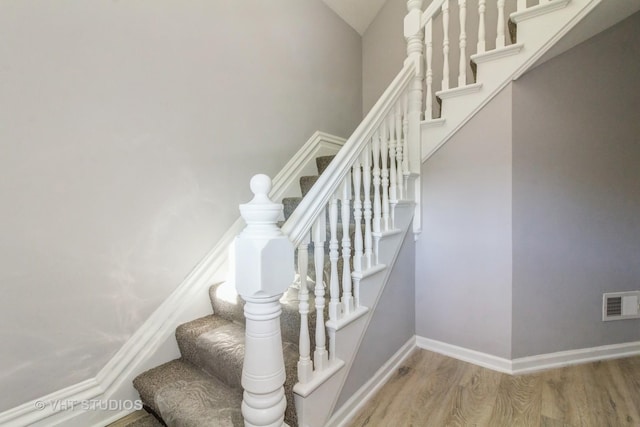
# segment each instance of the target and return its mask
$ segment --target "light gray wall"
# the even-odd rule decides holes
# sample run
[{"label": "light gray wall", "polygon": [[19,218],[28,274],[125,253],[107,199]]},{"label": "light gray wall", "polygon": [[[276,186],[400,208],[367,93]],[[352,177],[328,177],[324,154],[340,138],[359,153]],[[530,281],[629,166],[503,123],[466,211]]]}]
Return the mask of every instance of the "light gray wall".
[{"label": "light gray wall", "polygon": [[514,244],[513,331],[513,357],[519,357],[550,352],[640,340],[640,320],[601,322],[602,292],[640,290],[640,100],[640,14],[636,14],[620,24],[528,73],[513,84],[514,117],[513,178]]},{"label": "light gray wall", "polygon": [[353,365],[348,375],[336,405],[337,410],[388,361],[409,339],[415,335],[415,316],[413,300],[415,276],[415,246],[413,236],[410,228],[403,242],[395,264],[390,274],[388,282],[372,315],[371,321],[356,355]]},{"label": "light gray wall", "polygon": [[362,110],[361,38],[319,0],[241,1],[86,1],[44,2],[33,0],[0,2],[0,197],[3,202],[0,230],[0,411],[93,376],[192,269],[238,215],[237,204],[249,200],[249,176],[259,172],[275,174],[314,131],[321,130],[347,137],[359,122]]},{"label": "light gray wall", "polygon": [[363,115],[366,115],[393,79],[401,71],[406,55],[406,44],[403,33],[403,22],[407,13],[406,0],[387,0],[385,4],[362,36],[362,59]]},{"label": "light gray wall", "polygon": [[416,248],[416,332],[419,336],[507,358],[511,355],[511,296],[512,276],[511,241],[512,237],[511,216],[511,88],[509,85],[488,104],[422,166],[423,231]]}]

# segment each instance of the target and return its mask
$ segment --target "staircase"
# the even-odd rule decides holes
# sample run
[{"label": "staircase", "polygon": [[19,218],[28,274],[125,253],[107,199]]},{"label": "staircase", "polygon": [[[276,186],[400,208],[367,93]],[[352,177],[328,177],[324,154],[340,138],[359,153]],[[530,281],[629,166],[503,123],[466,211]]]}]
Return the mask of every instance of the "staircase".
[{"label": "staircase", "polygon": [[[336,157],[318,159],[318,175],[301,178],[302,197],[283,199],[284,208],[268,199],[270,181],[264,176],[252,180],[253,200],[240,208],[249,227],[236,239],[235,280],[213,286],[209,292],[214,313],[181,325],[175,331],[181,357],[140,374],[133,382],[148,410],[169,426],[292,425],[310,426],[341,425],[334,408],[347,376],[356,359],[357,351],[385,286],[392,286],[388,276],[408,230],[420,234],[420,167],[427,159],[508,83],[529,69],[547,50],[601,1],[597,0],[478,0],[471,8],[466,0],[435,0],[423,11],[422,0],[407,0],[409,12],[405,20],[408,58],[400,72]],[[465,28],[473,18],[477,32],[471,37]],[[489,9],[497,15],[494,26],[488,24]],[[442,46],[442,57],[435,59],[434,48]],[[295,283],[289,270],[295,265]],[[276,223],[284,215],[281,231]],[[467,47],[472,38],[476,49]]]}]

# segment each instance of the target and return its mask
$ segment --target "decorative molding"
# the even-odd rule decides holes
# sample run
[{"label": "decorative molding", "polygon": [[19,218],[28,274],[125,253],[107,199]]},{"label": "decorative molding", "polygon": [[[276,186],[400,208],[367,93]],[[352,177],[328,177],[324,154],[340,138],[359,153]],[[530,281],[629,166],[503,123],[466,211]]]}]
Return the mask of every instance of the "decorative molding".
[{"label": "decorative molding", "polygon": [[329,320],[325,323],[327,328],[331,329],[335,331],[339,330],[347,326],[361,317],[368,313],[369,308],[364,306],[360,306],[348,315],[344,316],[337,320]]},{"label": "decorative molding", "polygon": [[416,337],[413,336],[359,389],[348,399],[343,406],[334,413],[327,424],[327,426],[334,427],[340,427],[348,425],[348,422],[352,420],[358,412],[390,378],[399,367],[408,357],[416,347]]},{"label": "decorative molding", "polygon": [[311,380],[305,383],[301,383],[299,382],[294,385],[293,392],[302,397],[306,397],[308,396],[325,382],[332,377],[345,366],[345,362],[339,359],[335,359],[329,363],[328,367],[321,371],[315,371]]},{"label": "decorative molding", "polygon": [[482,83],[475,83],[450,89],[438,91],[434,94],[438,97],[443,100],[478,92],[482,89]]},{"label": "decorative molding", "polygon": [[513,359],[507,359],[423,337],[417,336],[416,341],[417,347],[500,372],[515,375],[523,374],[592,362],[640,355],[640,341],[609,345],[550,353]]},{"label": "decorative molding", "polygon": [[438,118],[434,119],[423,120],[420,125],[424,128],[429,128],[445,126],[444,125],[447,119],[443,118]]},{"label": "decorative molding", "polygon": [[[56,415],[65,417],[65,423],[74,418],[86,415],[86,411],[77,408],[73,411],[67,411],[49,405],[43,410],[37,409],[36,402],[65,401],[80,401],[96,399],[107,399],[124,387],[131,388],[130,378],[144,368],[144,362],[161,350],[162,346],[173,334],[176,327],[186,319],[192,319],[205,314],[193,309],[199,304],[205,304],[210,312],[206,290],[213,282],[213,278],[219,275],[228,262],[228,246],[244,227],[244,221],[239,217],[210,251],[198,264],[169,297],[161,304],[100,371],[95,377],[0,413],[0,425],[11,427],[29,426],[37,422]],[[290,188],[299,188],[297,180],[307,164],[312,163],[317,155],[336,153],[345,143],[344,139],[317,131],[310,138],[275,177],[269,195],[272,199],[280,200],[287,195]],[[113,412],[105,411],[103,420],[92,419],[93,425],[99,425],[109,417],[113,416]],[[156,357],[165,361],[178,356],[174,354]]]},{"label": "decorative molding", "polygon": [[474,63],[479,64],[518,54],[524,48],[524,44],[520,43],[516,43],[505,47],[481,53],[475,54],[470,56],[471,61],[476,62]]}]

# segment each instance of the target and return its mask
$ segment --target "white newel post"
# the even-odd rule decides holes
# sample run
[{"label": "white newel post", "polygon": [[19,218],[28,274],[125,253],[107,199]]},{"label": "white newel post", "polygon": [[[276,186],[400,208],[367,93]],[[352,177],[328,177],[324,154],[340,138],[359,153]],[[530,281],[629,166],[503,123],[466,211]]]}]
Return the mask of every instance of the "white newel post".
[{"label": "white newel post", "polygon": [[294,249],[292,244],[276,224],[283,208],[281,204],[274,203],[267,197],[271,187],[271,179],[265,175],[255,175],[250,184],[254,197],[249,203],[240,205],[241,214],[247,225],[241,234],[236,238],[232,249],[235,260],[235,276],[237,292],[245,300],[246,334],[245,355],[242,376],[243,395],[242,410],[246,426],[280,427],[284,425],[284,416],[286,402],[283,385],[285,381],[285,371],[280,326],[281,307],[279,300],[294,280]]},{"label": "white newel post", "polygon": [[407,41],[407,60],[416,66],[416,75],[409,89],[408,112],[408,150],[409,168],[410,175],[413,177],[414,199],[416,205],[413,221],[413,232],[416,237],[421,233],[420,172],[422,162],[421,147],[421,131],[423,88],[423,81],[425,76],[424,51],[424,32],[421,23],[423,0],[407,0],[408,13],[404,22],[404,35]]}]

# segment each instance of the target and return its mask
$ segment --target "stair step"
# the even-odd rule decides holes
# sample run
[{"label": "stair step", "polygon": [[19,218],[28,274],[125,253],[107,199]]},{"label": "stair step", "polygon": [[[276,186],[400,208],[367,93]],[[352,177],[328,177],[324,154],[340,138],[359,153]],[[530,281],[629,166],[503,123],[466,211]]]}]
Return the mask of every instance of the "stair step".
[{"label": "stair step", "polygon": [[[243,325],[225,320],[215,315],[211,315],[183,324],[177,328],[176,336],[183,359],[222,381],[226,386],[235,389],[241,389],[241,379],[245,348],[245,330]],[[285,392],[287,396],[287,411],[286,420],[291,426],[295,416],[293,387],[297,380],[298,346],[290,342],[283,341],[283,348],[286,372]]]},{"label": "stair step", "polygon": [[284,210],[284,215],[285,221],[289,218],[295,209],[300,203],[302,199],[302,197],[286,197],[288,198],[283,198],[282,202]]},{"label": "stair step", "polygon": [[143,402],[169,426],[201,426],[210,425],[215,419],[215,425],[224,426],[244,426],[244,421],[241,412],[242,390],[229,387],[220,380],[210,376],[196,367],[181,359],[176,359],[145,372],[134,379],[134,386],[138,391]]},{"label": "stair step", "polygon": [[[232,322],[243,328],[245,323],[244,310],[244,306],[245,302],[237,295],[233,283],[229,282],[224,282],[210,287],[209,294],[214,313],[221,321]],[[283,340],[296,344],[299,339],[300,319],[297,300],[287,300],[285,295],[285,301],[282,305],[281,324],[281,332]],[[312,267],[309,271],[313,272]]]},{"label": "stair step", "polygon": [[320,156],[316,158],[316,164],[318,172],[318,175],[321,175],[326,169],[335,156],[336,155],[333,155],[329,156]]},{"label": "stair step", "polygon": [[300,185],[303,198],[309,191],[312,187],[317,181],[319,177],[318,175],[313,175],[315,176],[304,176],[300,178]]}]

